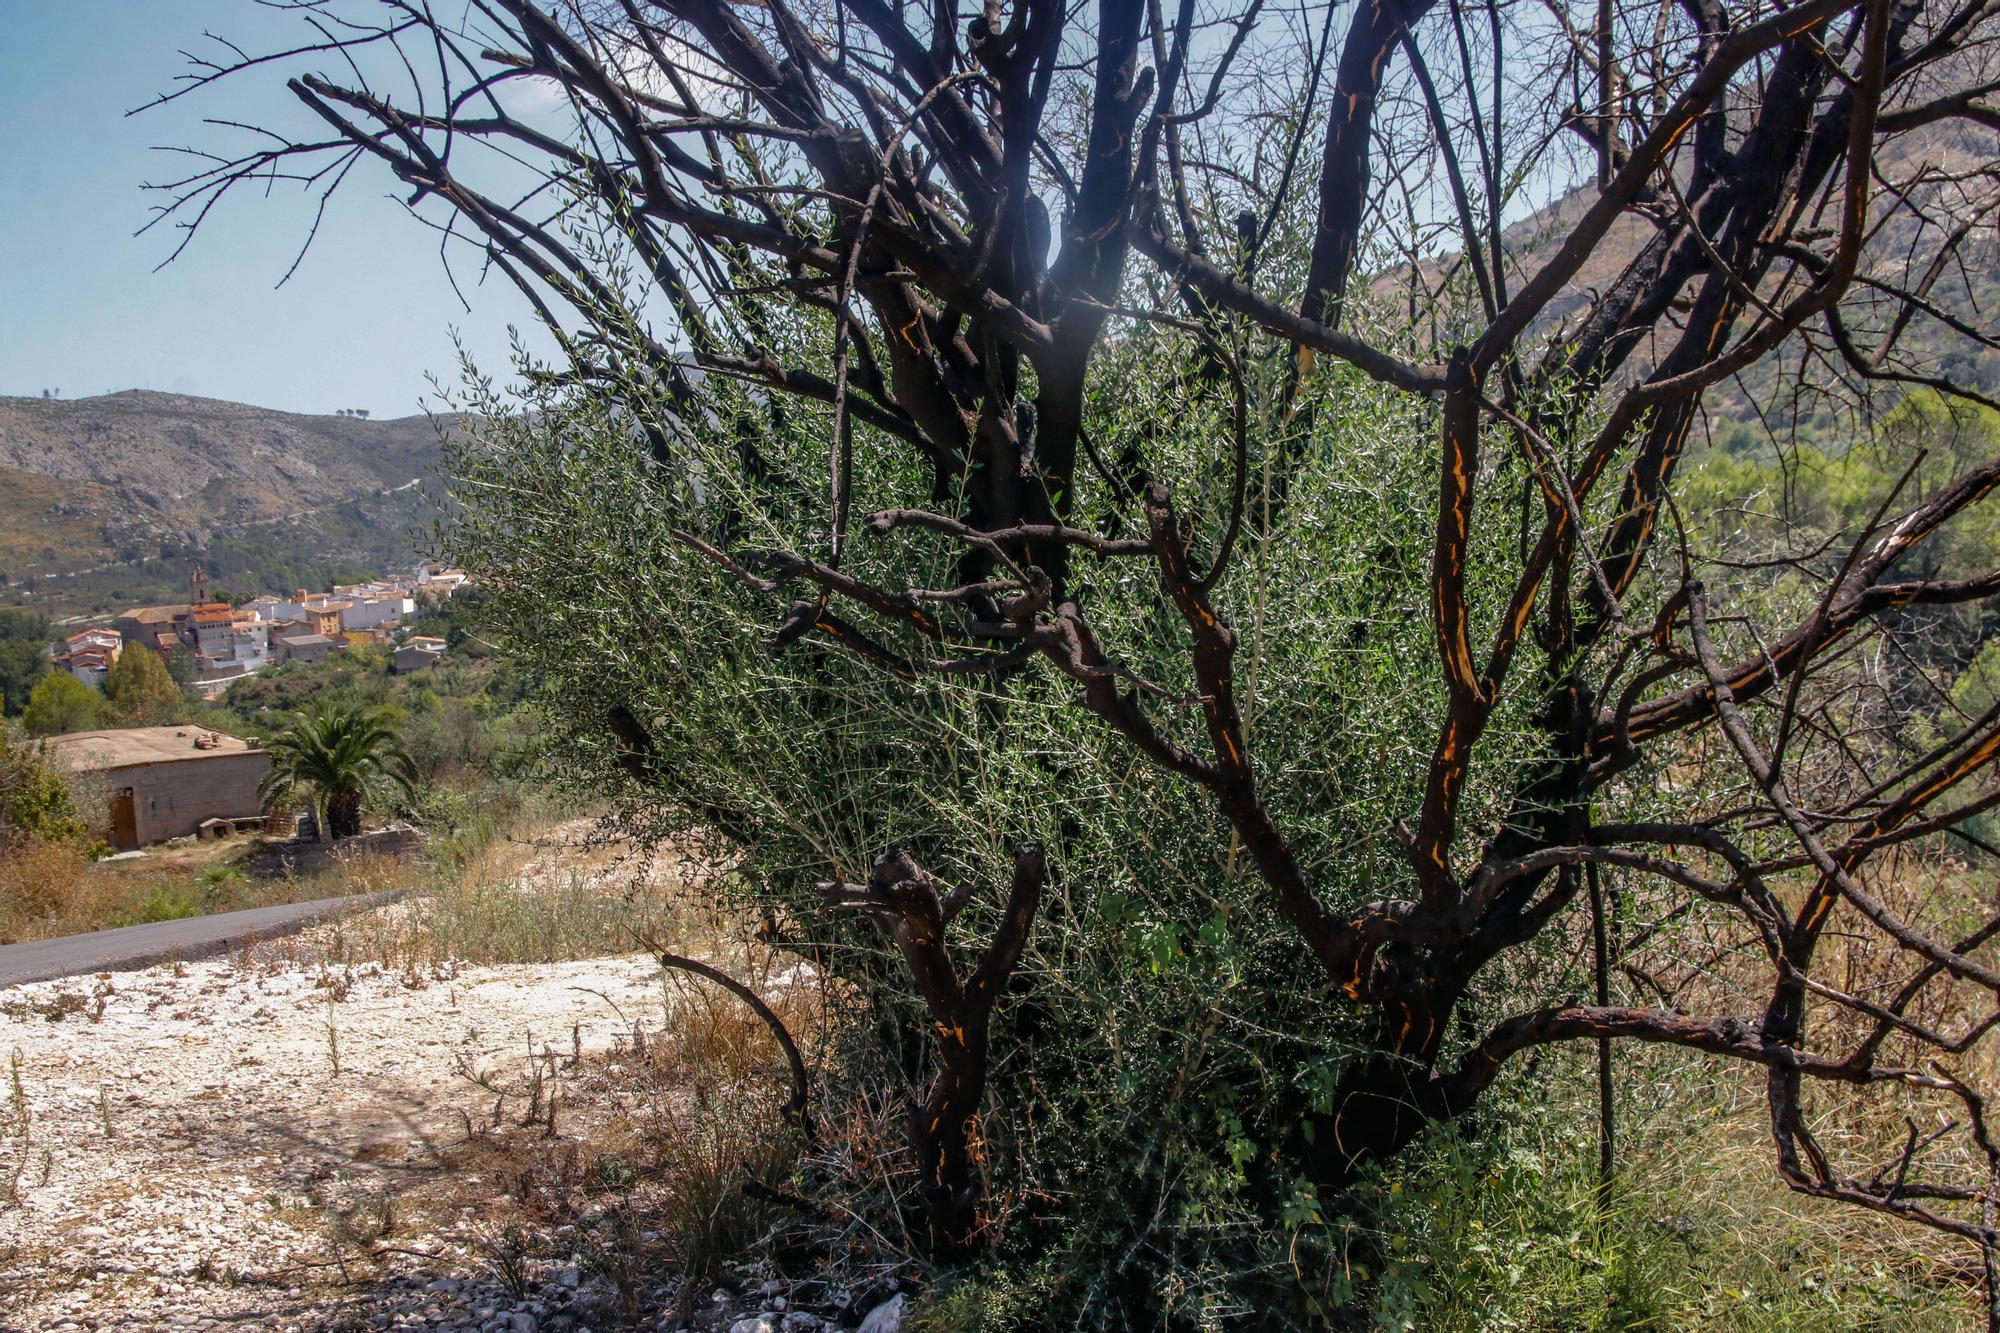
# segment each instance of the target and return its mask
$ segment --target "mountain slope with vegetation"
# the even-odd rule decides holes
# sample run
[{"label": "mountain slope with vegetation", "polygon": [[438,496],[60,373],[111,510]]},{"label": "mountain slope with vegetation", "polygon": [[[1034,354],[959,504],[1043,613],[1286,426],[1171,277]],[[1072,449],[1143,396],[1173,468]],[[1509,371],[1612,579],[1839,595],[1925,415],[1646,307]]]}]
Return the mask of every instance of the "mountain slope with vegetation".
[{"label": "mountain slope with vegetation", "polygon": [[202,398],[135,390],[78,400],[0,397],[0,480],[0,565],[10,600],[49,612],[88,615],[124,602],[171,596],[183,587],[189,562],[202,559],[214,577],[243,584],[239,591],[319,584],[333,572],[373,573],[415,558],[429,481],[449,419],[415,416],[376,422],[352,416],[301,415]]},{"label": "mountain slope with vegetation", "polygon": [[[1851,404],[1827,397],[1833,353],[1824,349],[1808,356],[1796,335],[1776,354],[1760,359],[1712,390],[1705,401],[1713,438],[1737,453],[1755,449],[1755,437],[1770,432],[1789,442],[1846,443],[1820,437],[1851,419]],[[1892,305],[1868,285],[1871,278],[1893,285],[1903,265],[1930,263],[1946,238],[1937,228],[1920,221],[1909,202],[1896,203],[1884,192],[1874,206],[1859,268],[1862,280],[1842,304],[1843,316],[1862,351],[1878,350],[1893,327]],[[1898,133],[1886,143],[1878,160],[1883,172],[1919,181],[1912,198],[1929,206],[1977,179],[1995,156],[1994,133],[1981,127],[1944,119]],[[2000,326],[2000,246],[1990,226],[1957,237],[1926,294],[1935,312],[1990,335]],[[2000,394],[2000,351],[1975,347],[1945,321],[1925,313],[1895,329],[1887,361],[1921,374],[1938,375],[1990,395]],[[1655,227],[1637,211],[1623,214],[1533,323],[1544,336],[1556,340],[1619,276],[1652,237]],[[1515,294],[1548,260],[1598,197],[1595,185],[1584,183],[1502,229],[1507,290]],[[1386,255],[1367,292],[1386,310],[1403,311],[1420,326],[1442,288],[1472,281],[1459,252],[1448,252],[1411,263]],[[1904,396],[1904,387],[1886,382],[1875,412],[1886,411]],[[1632,373],[1653,363],[1651,339]],[[1658,207],[1672,210],[1678,203],[1663,197]],[[1432,337],[1455,336],[1435,329]]]}]

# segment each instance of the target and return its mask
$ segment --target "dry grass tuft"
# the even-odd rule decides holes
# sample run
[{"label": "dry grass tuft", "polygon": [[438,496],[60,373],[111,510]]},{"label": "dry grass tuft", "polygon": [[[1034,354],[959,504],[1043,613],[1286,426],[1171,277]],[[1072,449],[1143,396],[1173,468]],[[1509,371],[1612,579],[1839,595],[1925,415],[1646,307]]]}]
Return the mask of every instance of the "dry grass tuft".
[{"label": "dry grass tuft", "polygon": [[[1972,1247],[1948,1235],[1844,1204],[1791,1192],[1778,1173],[1762,1070],[1630,1043],[1617,1050],[1621,1185],[1629,1199],[1645,1202],[1647,1225],[1700,1242],[1707,1290],[1770,1291],[1791,1284],[1800,1299],[1844,1289],[1902,1301],[1909,1292],[1932,1292],[1939,1327],[1955,1327],[1973,1306],[1980,1276]],[[1975,1181],[1983,1172],[1955,1099],[1894,1081],[1860,1088],[1807,1081],[1804,1094],[1812,1136],[1838,1173],[1862,1179],[1895,1172],[1907,1146],[1918,1145],[1908,1168],[1912,1180]],[[1666,925],[1663,905],[1640,902],[1633,919],[1664,921],[1621,959],[1617,998],[1701,1013],[1760,1014],[1770,997],[1770,967],[1730,914],[1695,910]],[[1963,937],[1990,911],[1991,885],[1933,845],[1892,848],[1876,865],[1875,889],[1898,917],[1935,939]],[[1816,957],[1815,976],[1846,995],[1877,1006],[1890,1004],[1923,964],[1843,902],[1832,917]],[[1948,1056],[1914,1037],[1892,1033],[1882,1042],[1881,1059],[1926,1072],[1941,1070],[1988,1089],[2000,1079],[1991,1041]],[[1938,976],[1919,993],[1908,1016],[1935,1031],[1973,1033],[1988,1019],[1993,1002],[1976,987]],[[1872,1034],[1877,1021],[1853,1005],[1818,996],[1809,1001],[1806,1037],[1811,1050],[1842,1059]],[[1772,886],[1793,911],[1806,884],[1797,875]],[[1702,1317],[1717,1327],[1754,1325],[1708,1309]]]},{"label": "dry grass tuft", "polygon": [[0,944],[90,930],[107,911],[103,883],[91,877],[82,847],[72,841],[29,835],[17,839],[0,852]]},{"label": "dry grass tuft", "polygon": [[[481,1111],[466,1118],[464,1139],[443,1150],[448,1168],[433,1197],[398,1201],[399,1215],[450,1217],[469,1207],[478,1215],[476,1252],[503,1286],[527,1288],[546,1272],[572,1262],[608,1287],[629,1317],[651,1302],[699,1291],[755,1268],[770,1236],[791,1209],[771,1196],[790,1178],[800,1150],[800,1134],[781,1114],[790,1091],[787,1065],[768,1029],[738,999],[680,973],[664,973],[659,1011],[633,1015],[611,1050],[594,1057],[556,1045],[528,1054],[506,1069],[462,1069]],[[818,980],[797,970],[774,976],[770,960],[737,951],[720,965],[753,984],[801,1042],[812,1042],[825,1013]]]},{"label": "dry grass tuft", "polygon": [[243,909],[415,887],[427,882],[432,873],[426,862],[374,849],[340,850],[297,872],[256,839],[160,848],[141,860],[94,862],[80,843],[29,836],[0,848],[0,944]]}]

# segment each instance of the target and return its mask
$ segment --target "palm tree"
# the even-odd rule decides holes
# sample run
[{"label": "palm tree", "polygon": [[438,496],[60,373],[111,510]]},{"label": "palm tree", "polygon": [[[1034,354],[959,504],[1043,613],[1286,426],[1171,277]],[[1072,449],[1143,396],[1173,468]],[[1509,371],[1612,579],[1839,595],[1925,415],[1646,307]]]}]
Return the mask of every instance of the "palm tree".
[{"label": "palm tree", "polygon": [[376,715],[360,709],[321,709],[309,713],[270,744],[271,766],[258,792],[267,801],[304,794],[313,806],[325,835],[335,840],[360,832],[362,803],[372,794],[410,794],[415,775],[412,761],[399,745],[393,731]]}]

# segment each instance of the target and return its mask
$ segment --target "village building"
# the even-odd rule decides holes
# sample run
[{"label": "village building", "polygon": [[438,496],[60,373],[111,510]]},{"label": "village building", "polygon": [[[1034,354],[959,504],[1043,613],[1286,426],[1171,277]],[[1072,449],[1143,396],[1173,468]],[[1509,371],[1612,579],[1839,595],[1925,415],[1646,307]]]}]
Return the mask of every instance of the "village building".
[{"label": "village building", "polygon": [[198,726],[169,726],[77,732],[54,736],[46,743],[54,760],[71,773],[101,775],[109,801],[113,844],[120,849],[130,849],[178,837],[196,835],[215,820],[227,821],[232,828],[253,824],[263,816],[258,790],[271,758],[256,742]]},{"label": "village building", "polygon": [[81,683],[94,688],[102,689],[114,659],[99,650],[58,653],[51,662],[55,669],[66,673]]},{"label": "village building", "polygon": [[255,670],[269,664],[269,640],[270,626],[250,614],[239,612],[232,625],[231,634],[234,660],[246,670]]},{"label": "village building", "polygon": [[311,627],[314,634],[331,639],[338,637],[344,628],[343,613],[348,610],[350,603],[336,601],[332,602],[311,602],[306,605],[304,618]]},{"label": "village building", "polygon": [[111,627],[126,645],[138,644],[164,653],[181,641],[180,626],[190,610],[187,605],[166,605],[133,608],[121,613],[113,622]]},{"label": "village building", "polygon": [[287,597],[266,594],[250,599],[241,604],[242,608],[250,611],[266,622],[305,621],[305,604],[310,600],[308,593],[298,589]]},{"label": "village building", "polygon": [[77,651],[87,647],[105,651],[114,657],[122,650],[122,638],[113,630],[106,628],[91,628],[67,637],[63,642],[66,650]]},{"label": "village building", "polygon": [[397,674],[406,674],[436,666],[442,661],[442,652],[436,649],[408,644],[396,649],[392,656],[392,671]]},{"label": "village building", "polygon": [[386,595],[372,597],[350,598],[342,614],[342,628],[349,631],[370,630],[401,620],[404,616],[414,614],[415,604],[413,599],[397,595]]},{"label": "village building", "polygon": [[272,640],[275,654],[281,663],[294,662],[310,663],[318,661],[343,647],[332,638],[315,632],[274,633]]},{"label": "village building", "polygon": [[419,586],[436,594],[449,597],[454,594],[469,581],[468,575],[462,571],[435,564],[419,566],[417,573]]},{"label": "village building", "polygon": [[108,629],[90,629],[67,637],[50,651],[51,663],[55,670],[64,671],[83,683],[101,688],[110,666],[115,663],[122,650],[124,641],[118,633]]},{"label": "village building", "polygon": [[270,627],[247,610],[225,608],[219,613],[207,608],[197,608],[192,617],[196,630],[197,683],[204,686],[225,685],[271,663]]},{"label": "village building", "polygon": [[213,660],[227,660],[233,657],[232,635],[236,614],[228,604],[218,602],[190,606],[187,621],[193,632],[192,648],[199,662],[204,665]]}]

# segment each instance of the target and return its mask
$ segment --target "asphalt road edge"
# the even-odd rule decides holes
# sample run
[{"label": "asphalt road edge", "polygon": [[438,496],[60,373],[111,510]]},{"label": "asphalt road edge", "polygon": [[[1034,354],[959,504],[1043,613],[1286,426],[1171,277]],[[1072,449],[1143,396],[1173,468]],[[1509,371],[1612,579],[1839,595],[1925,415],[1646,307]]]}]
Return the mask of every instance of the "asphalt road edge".
[{"label": "asphalt road edge", "polygon": [[[223,954],[246,944],[288,936],[343,913],[386,905],[409,895],[410,889],[389,890],[151,923],[0,946],[0,990],[78,975],[141,970],[169,962],[192,961]],[[80,958],[36,964],[33,957],[69,942],[99,941],[100,949]],[[196,937],[142,942],[174,927],[192,928]],[[278,907],[298,909],[290,915],[277,914]],[[124,940],[134,941],[129,949],[120,947]],[[219,924],[226,928],[220,933],[210,933]]]}]

